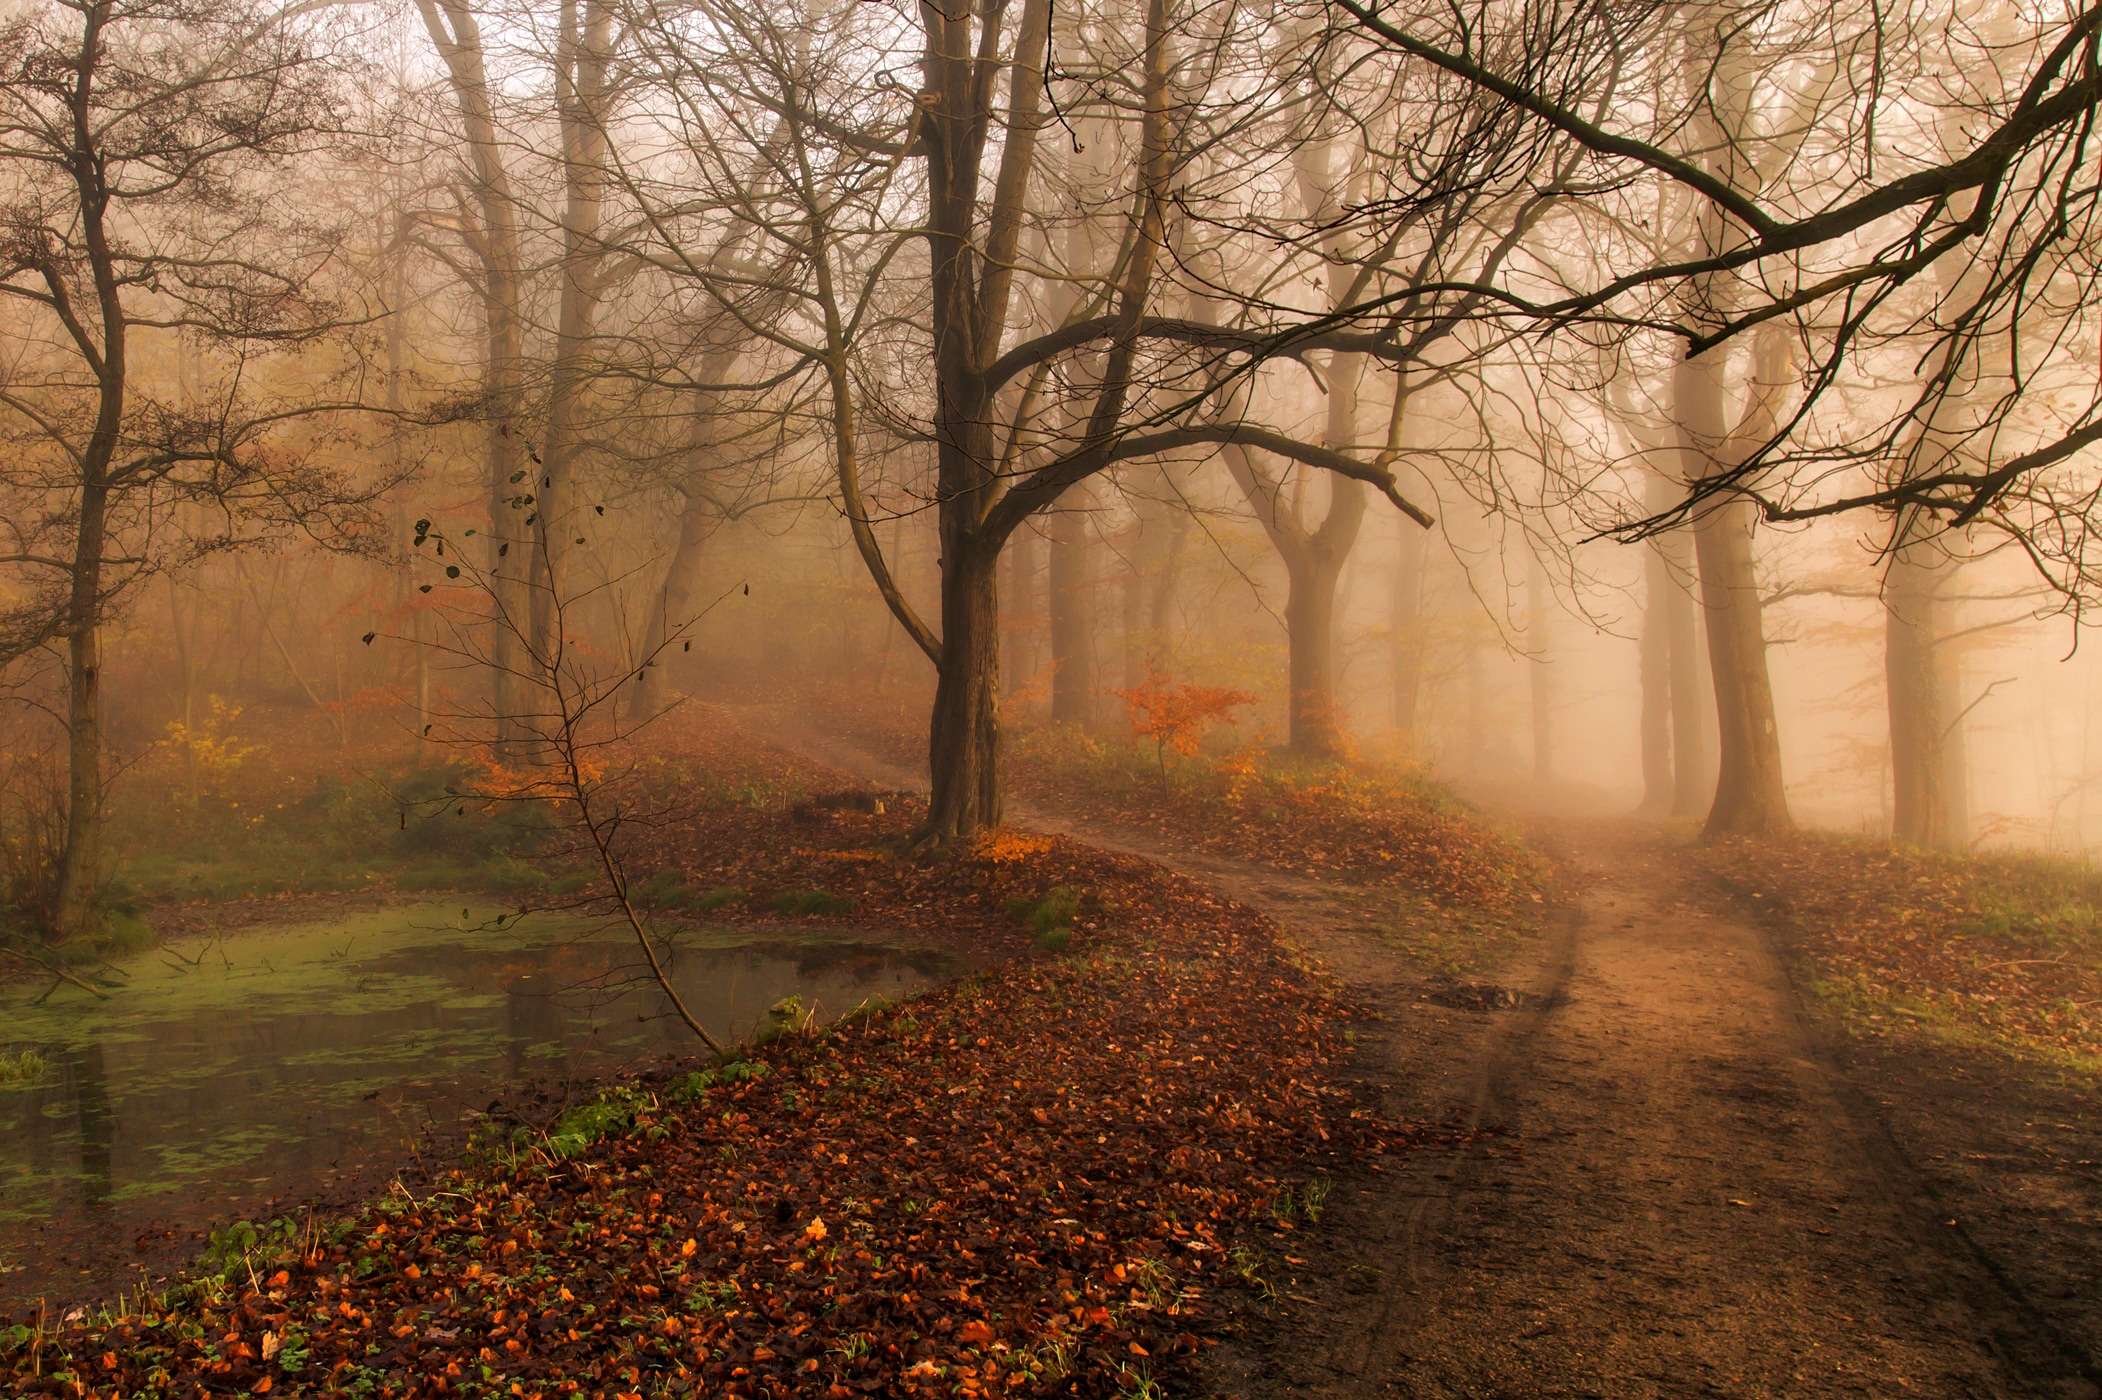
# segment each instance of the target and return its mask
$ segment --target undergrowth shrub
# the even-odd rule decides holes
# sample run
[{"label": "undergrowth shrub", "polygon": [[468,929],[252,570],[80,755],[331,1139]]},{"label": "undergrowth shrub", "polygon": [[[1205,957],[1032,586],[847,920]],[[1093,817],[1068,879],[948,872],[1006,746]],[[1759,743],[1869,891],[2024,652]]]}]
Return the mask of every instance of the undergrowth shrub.
[{"label": "undergrowth shrub", "polygon": [[1041,949],[1055,953],[1067,951],[1074,936],[1074,923],[1080,911],[1082,897],[1080,891],[1070,886],[1056,886],[1039,899],[1018,897],[1008,901],[1007,912],[1031,928],[1034,944]]},{"label": "undergrowth shrub", "polygon": [[776,912],[794,916],[833,916],[851,913],[857,905],[851,897],[834,894],[821,888],[798,891],[787,891],[775,896],[770,905]]}]

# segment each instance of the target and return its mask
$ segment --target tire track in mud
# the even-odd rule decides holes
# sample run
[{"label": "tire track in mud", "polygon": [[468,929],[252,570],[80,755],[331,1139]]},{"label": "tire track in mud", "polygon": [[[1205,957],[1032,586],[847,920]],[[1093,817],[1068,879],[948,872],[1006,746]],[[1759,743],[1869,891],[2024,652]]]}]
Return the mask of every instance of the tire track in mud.
[{"label": "tire track in mud", "polygon": [[[1323,1228],[1272,1237],[1277,1305],[1245,1307],[1211,1367],[1227,1394],[1266,1396],[2096,1396],[2077,1348],[2067,1349],[1989,1257],[1945,1224],[1862,1093],[1845,1079],[1761,928],[1731,916],[1714,890],[1690,874],[1662,831],[1625,821],[1562,825],[1548,839],[1577,894],[1551,914],[1546,936],[1504,979],[1527,991],[1510,1010],[1446,1005],[1369,931],[1357,892],[1185,850],[1105,824],[1016,806],[1017,822],[1158,861],[1270,916],[1382,1017],[1360,1034],[1362,1074],[1389,1113],[1478,1131],[1449,1147],[1427,1147],[1337,1182]],[[916,774],[771,715],[755,727],[785,747],[887,787],[925,790]]]}]

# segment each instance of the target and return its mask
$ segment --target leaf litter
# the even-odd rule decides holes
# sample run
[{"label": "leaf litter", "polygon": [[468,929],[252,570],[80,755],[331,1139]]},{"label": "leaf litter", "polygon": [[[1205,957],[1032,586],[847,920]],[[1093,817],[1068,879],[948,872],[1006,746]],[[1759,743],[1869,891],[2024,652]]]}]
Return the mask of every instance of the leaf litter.
[{"label": "leaf litter", "polygon": [[1855,1030],[1880,1035],[1926,1032],[1985,1042],[2007,1053],[2089,1069],[2102,1062],[2102,872],[2051,856],[2007,853],[1962,856],[1806,833],[1782,837],[1725,839],[1699,849],[1696,858],[1740,895],[1788,921],[1798,954],[1808,960],[1814,989],[1840,1007]]},{"label": "leaf litter", "polygon": [[[988,971],[913,1000],[782,1033],[729,1068],[673,1067],[609,1087],[588,1125],[482,1150],[419,1196],[402,1189],[347,1216],[265,1236],[194,1281],[97,1312],[0,1328],[0,1381],[20,1395],[580,1395],[897,1396],[1133,1393],[1192,1373],[1220,1291],[1245,1284],[1234,1263],[1236,1232],[1329,1170],[1422,1141],[1424,1129],[1378,1120],[1343,1081],[1353,1009],[1281,946],[1269,921],[1155,866],[1057,838],[1000,830],[961,853],[911,858],[891,854],[917,814],[910,799],[798,823],[790,799],[831,776],[756,749],[714,722],[694,721],[643,781],[670,792],[734,769],[717,749],[738,749],[742,787],[626,833],[637,869],[674,869],[689,888],[735,891],[709,919],[765,920],[781,891],[828,890],[843,920],[961,940],[1000,960]],[[1055,888],[1081,892],[1070,956],[1040,957],[1010,910]]]}]

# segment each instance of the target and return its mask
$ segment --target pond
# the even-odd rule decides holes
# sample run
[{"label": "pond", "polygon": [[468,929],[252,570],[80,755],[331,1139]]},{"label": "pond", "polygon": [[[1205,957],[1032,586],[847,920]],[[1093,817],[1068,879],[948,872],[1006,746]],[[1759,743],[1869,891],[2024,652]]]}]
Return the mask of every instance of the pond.
[{"label": "pond", "polygon": [[[369,1173],[526,1083],[602,1075],[649,1056],[702,1050],[652,982],[626,929],[561,914],[507,918],[456,896],[455,901],[375,910],[151,954],[125,966],[124,986],[103,1002],[72,986],[14,988],[0,994],[0,1049],[37,1051],[46,1067],[23,1082],[0,1082],[0,1298],[59,1297],[100,1284],[142,1255],[191,1253],[202,1225],[317,1196]],[[951,954],[893,946],[841,931],[685,931],[668,941],[669,974],[688,1007],[719,1039],[749,1035],[773,1004],[792,994],[825,1020],[871,999],[903,996],[960,971]]]}]

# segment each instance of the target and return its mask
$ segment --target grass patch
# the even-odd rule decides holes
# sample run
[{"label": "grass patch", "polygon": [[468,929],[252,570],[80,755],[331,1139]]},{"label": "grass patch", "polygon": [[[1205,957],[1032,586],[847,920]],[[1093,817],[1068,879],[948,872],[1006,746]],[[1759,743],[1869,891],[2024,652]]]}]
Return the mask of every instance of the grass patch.
[{"label": "grass patch", "polygon": [[568,1160],[579,1156],[606,1137],[624,1131],[633,1125],[638,1115],[656,1107],[655,1097],[628,1085],[615,1085],[603,1092],[598,1098],[565,1111],[547,1135],[547,1150],[558,1160]]},{"label": "grass patch", "polygon": [[799,917],[824,916],[837,916],[853,913],[857,902],[849,896],[836,895],[821,888],[784,892],[773,897],[769,906],[778,913]]},{"label": "grass patch", "polygon": [[465,761],[397,767],[364,774],[325,771],[296,776],[253,762],[195,793],[185,792],[170,774],[148,774],[119,787],[111,802],[110,838],[118,891],[138,906],[193,901],[221,902],[293,894],[349,893],[392,888],[406,892],[473,891],[510,895],[575,894],[590,885],[587,874],[548,868],[559,828],[544,804],[479,801],[472,796],[485,777],[474,764]]},{"label": "grass patch", "polygon": [[1044,951],[1063,954],[1070,946],[1075,934],[1074,924],[1081,908],[1082,896],[1079,890],[1070,886],[1055,886],[1040,898],[1014,897],[1006,905],[1007,913],[1030,928],[1034,945]]},{"label": "grass patch", "polygon": [[20,1086],[33,1082],[41,1077],[49,1066],[41,1053],[32,1048],[12,1054],[0,1053],[0,1086]]},{"label": "grass patch", "polygon": [[1790,952],[1805,985],[1857,1034],[1916,1034],[2086,1072],[2102,1067],[2102,875],[2088,862],[2026,853],[1975,855],[1921,851],[1826,834],[1801,834],[1787,837],[1729,840],[1699,849],[1694,857],[1740,895],[1786,920]]}]

